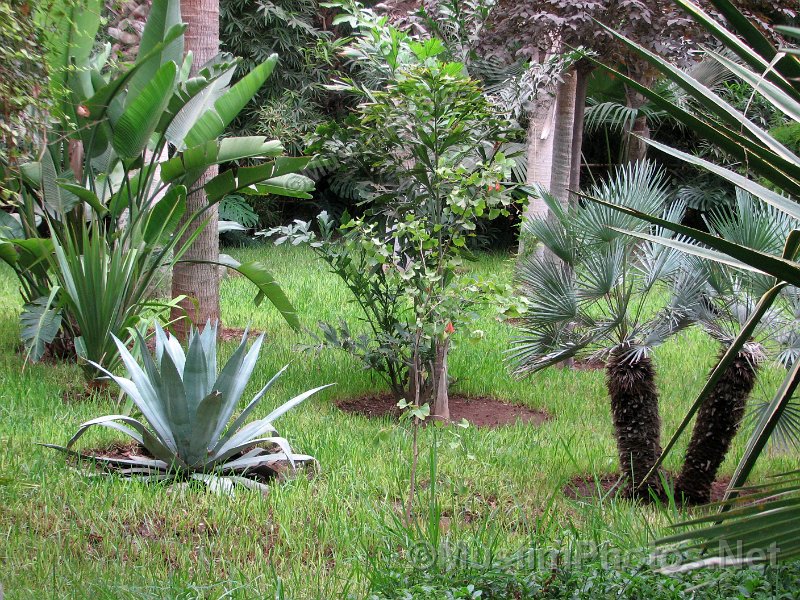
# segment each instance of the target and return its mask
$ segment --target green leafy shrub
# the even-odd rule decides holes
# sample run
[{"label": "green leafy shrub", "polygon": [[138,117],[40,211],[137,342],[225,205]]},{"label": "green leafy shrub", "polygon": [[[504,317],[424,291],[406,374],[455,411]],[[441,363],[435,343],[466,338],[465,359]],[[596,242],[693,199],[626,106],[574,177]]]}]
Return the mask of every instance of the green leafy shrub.
[{"label": "green leafy shrub", "polygon": [[506,123],[496,115],[477,84],[466,75],[462,64],[439,61],[443,48],[440,42],[434,40],[410,44],[416,63],[396,71],[394,80],[383,91],[373,92],[358,110],[359,156],[373,172],[373,180],[364,191],[370,207],[359,217],[344,216],[338,228],[326,214],[319,217],[319,237],[311,231],[309,224],[299,223],[265,232],[278,237],[277,243],[311,241],[312,247],[351,290],[363,311],[371,332],[355,338],[347,326],[323,325],[324,344],[343,348],[357,355],[369,367],[384,375],[395,393],[416,404],[431,402],[433,416],[449,419],[447,360],[451,336],[457,329],[468,327],[491,285],[460,273],[464,261],[470,257],[466,242],[475,235],[477,219],[504,216],[513,202],[508,183],[512,161],[497,150],[506,136]]}]

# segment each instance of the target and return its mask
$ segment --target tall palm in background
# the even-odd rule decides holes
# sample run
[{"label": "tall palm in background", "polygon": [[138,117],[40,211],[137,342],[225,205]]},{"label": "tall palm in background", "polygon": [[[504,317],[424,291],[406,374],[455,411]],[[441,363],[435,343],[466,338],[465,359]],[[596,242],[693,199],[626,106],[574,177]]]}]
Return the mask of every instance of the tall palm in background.
[{"label": "tall palm in background", "polygon": [[[700,282],[685,277],[680,253],[651,242],[640,244],[615,229],[650,230],[642,222],[597,205],[562,207],[558,200],[542,192],[553,217],[532,219],[526,227],[550,251],[523,258],[518,268],[518,283],[532,305],[523,319],[522,333],[510,354],[518,375],[527,375],[573,357],[597,357],[606,359],[606,378],[625,495],[645,499],[664,493],[658,475],[650,472],[660,454],[660,420],[652,350],[690,322],[683,307],[694,298]],[[650,163],[642,162],[619,167],[608,182],[594,187],[590,193],[622,205],[662,214],[670,196],[665,176]],[[663,280],[675,279],[674,293],[664,294]],[[667,210],[671,217],[680,218],[680,205]],[[655,235],[667,235],[659,229]]]},{"label": "tall palm in background", "polygon": [[[173,268],[172,297],[187,297],[181,305],[195,325],[200,326],[207,322],[216,322],[220,321],[219,296],[219,271],[217,266],[206,262],[182,262]],[[216,57],[219,51],[219,0],[181,0],[180,7],[183,19],[188,26],[185,36],[185,49],[193,55],[190,73],[194,75],[207,63]],[[207,222],[187,251],[186,259],[196,261],[217,261],[219,254],[218,221],[218,209],[215,203],[207,212]],[[187,196],[187,213],[204,209],[208,204],[203,186],[218,174],[218,165],[208,168],[198,181],[197,189]],[[177,332],[185,337],[191,324],[180,318],[183,314],[175,314]],[[184,239],[190,239],[203,224],[199,223],[187,231]]]},{"label": "tall palm in background", "polygon": [[[636,107],[625,99],[624,86],[612,94],[605,94],[605,98],[590,98],[587,103],[584,118],[584,127],[587,133],[595,133],[605,130],[622,135],[622,141],[620,162],[629,161],[636,152],[629,149],[630,143],[638,143],[634,136],[646,129],[646,138],[656,135],[661,126],[668,124],[683,128],[682,124],[667,111],[656,103],[643,97]],[[726,82],[732,79],[730,71],[713,59],[707,57],[686,69],[686,73],[711,90],[720,91]],[[688,109],[694,105],[692,97],[676,84],[666,78],[659,78],[654,82],[652,89],[676,106]]]}]

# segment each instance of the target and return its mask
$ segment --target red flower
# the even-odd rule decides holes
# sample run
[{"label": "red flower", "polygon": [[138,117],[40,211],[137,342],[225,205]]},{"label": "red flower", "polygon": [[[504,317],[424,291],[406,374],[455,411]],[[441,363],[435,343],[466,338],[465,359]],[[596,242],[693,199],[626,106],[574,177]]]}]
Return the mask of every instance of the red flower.
[{"label": "red flower", "polygon": [[451,322],[448,322],[444,330],[448,335],[452,334],[455,332],[455,328]]},{"label": "red flower", "polygon": [[79,105],[77,108],[76,113],[77,111],[78,116],[85,118],[89,117],[90,113],[87,107],[83,105]]}]

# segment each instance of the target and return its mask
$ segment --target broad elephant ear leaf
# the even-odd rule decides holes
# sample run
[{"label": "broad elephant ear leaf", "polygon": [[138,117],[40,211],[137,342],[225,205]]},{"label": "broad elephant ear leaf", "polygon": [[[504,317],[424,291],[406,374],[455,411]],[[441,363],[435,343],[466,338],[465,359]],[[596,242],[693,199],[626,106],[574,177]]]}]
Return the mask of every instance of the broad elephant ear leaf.
[{"label": "broad elephant ear leaf", "polygon": [[49,297],[41,297],[28,304],[24,305],[20,318],[21,326],[21,338],[27,350],[26,355],[27,359],[33,362],[38,362],[44,354],[47,344],[54,340],[60,328],[62,319],[60,310],[55,306],[56,297],[59,290],[57,286],[52,289]]}]

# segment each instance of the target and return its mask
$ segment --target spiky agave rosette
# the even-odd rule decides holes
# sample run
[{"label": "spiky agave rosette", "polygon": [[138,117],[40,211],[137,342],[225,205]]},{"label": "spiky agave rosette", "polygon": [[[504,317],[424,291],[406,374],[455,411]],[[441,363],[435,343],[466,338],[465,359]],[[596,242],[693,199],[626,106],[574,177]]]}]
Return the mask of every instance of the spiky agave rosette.
[{"label": "spiky agave rosette", "polygon": [[[257,469],[273,469],[279,464],[288,464],[294,472],[296,465],[315,462],[312,456],[293,453],[287,439],[279,436],[272,422],[327,385],[307,391],[291,399],[263,418],[245,424],[247,418],[286,368],[281,369],[252,399],[229,426],[235,410],[252,375],[264,338],[262,333],[247,350],[248,332],[244,333],[240,345],[217,375],[217,327],[207,324],[203,331],[191,330],[186,353],[176,338],[168,334],[155,323],[155,353],[152,357],[140,335],[142,362],[141,367],[126,346],[114,337],[129,378],[114,375],[99,365],[94,365],[120,386],[141,412],[149,428],[141,421],[126,415],[109,415],[84,422],[65,446],[43,444],[76,457],[97,461],[122,475],[153,481],[194,479],[203,482],[216,491],[230,490],[236,483],[251,488],[265,489],[266,485],[252,478]],[[123,433],[139,443],[152,457],[115,458],[85,454],[72,450],[75,443],[93,426],[107,427]]]}]

